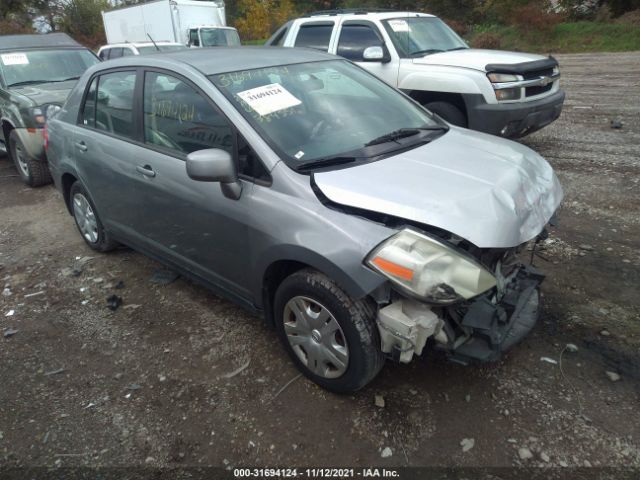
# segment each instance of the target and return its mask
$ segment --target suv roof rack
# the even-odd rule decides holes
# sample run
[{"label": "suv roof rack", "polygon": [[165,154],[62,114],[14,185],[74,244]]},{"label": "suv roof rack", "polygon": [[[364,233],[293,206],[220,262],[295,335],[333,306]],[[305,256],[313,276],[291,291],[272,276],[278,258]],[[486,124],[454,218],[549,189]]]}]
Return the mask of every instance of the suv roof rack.
[{"label": "suv roof rack", "polygon": [[397,11],[397,9],[379,8],[356,8],[352,9],[338,9],[322,10],[309,13],[302,17],[324,16],[328,16],[345,14],[349,14],[364,15],[370,13],[375,13],[390,12]]}]

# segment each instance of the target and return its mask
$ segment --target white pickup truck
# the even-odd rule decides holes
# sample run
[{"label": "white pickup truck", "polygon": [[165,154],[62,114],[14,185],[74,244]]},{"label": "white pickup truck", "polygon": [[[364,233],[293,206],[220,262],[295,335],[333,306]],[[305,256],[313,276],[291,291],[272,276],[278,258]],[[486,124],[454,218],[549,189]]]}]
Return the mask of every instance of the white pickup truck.
[{"label": "white pickup truck", "polygon": [[549,124],[558,118],[566,95],[559,85],[560,73],[558,63],[554,58],[526,53],[473,49],[440,19],[430,14],[395,11],[349,10],[332,10],[318,12],[290,21],[278,29],[265,45],[273,46],[314,48],[344,57],[356,63],[395,87],[400,89],[424,106],[455,125],[510,138],[518,138],[533,132]]}]

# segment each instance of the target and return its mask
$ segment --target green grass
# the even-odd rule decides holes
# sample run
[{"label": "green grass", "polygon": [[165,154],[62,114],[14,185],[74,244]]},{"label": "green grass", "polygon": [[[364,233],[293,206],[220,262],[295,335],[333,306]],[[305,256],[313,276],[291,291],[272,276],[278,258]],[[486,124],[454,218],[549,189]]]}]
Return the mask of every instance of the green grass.
[{"label": "green grass", "polygon": [[507,50],[547,53],[551,52],[564,53],[599,52],[612,52],[640,50],[640,30],[637,26],[624,24],[585,22],[562,23],[557,25],[549,32],[524,32],[516,27],[510,26],[483,25],[475,27],[473,32],[467,38],[473,46],[474,40],[479,33],[490,32],[497,34],[501,40],[501,48]]},{"label": "green grass", "polygon": [[267,39],[263,39],[259,40],[242,40],[242,45],[247,46],[264,45]]}]

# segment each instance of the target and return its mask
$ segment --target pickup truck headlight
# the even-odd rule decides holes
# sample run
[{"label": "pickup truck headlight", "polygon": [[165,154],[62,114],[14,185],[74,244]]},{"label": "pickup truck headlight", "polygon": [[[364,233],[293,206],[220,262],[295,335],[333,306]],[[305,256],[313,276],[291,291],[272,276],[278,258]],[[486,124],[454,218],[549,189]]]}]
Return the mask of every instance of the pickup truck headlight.
[{"label": "pickup truck headlight", "polygon": [[473,259],[439,241],[409,229],[405,229],[387,240],[373,250],[366,259],[366,264],[386,277],[403,291],[426,302],[442,305],[446,305],[474,297],[494,287],[497,283],[494,275]]},{"label": "pickup truck headlight", "polygon": [[30,109],[31,115],[35,122],[39,126],[43,126],[49,118],[50,119],[56,113],[61,110],[61,106],[57,104],[46,104],[41,106]]},{"label": "pickup truck headlight", "polygon": [[520,76],[512,74],[493,73],[489,73],[487,76],[492,83],[497,83],[514,82],[518,81],[522,79]]},{"label": "pickup truck headlight", "polygon": [[[513,74],[495,73],[490,73],[486,75],[490,81],[494,86],[495,93],[497,100],[501,101],[514,100],[520,99],[522,92],[520,87],[510,88],[506,84],[513,82],[518,82],[522,80],[522,76]],[[495,84],[504,84],[499,86]]]}]

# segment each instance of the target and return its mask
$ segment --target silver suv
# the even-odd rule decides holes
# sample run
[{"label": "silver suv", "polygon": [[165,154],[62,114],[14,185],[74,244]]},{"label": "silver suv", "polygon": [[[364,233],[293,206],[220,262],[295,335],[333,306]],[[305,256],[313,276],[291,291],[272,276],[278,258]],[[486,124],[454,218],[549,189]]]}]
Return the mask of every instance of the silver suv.
[{"label": "silver suv", "polygon": [[331,391],[351,392],[367,384],[381,369],[386,358],[405,363],[428,348],[439,349],[458,362],[492,361],[532,329],[540,311],[539,285],[544,276],[519,262],[517,254],[526,242],[539,238],[562,200],[562,190],[550,165],[534,151],[511,141],[450,126],[395,89],[346,60],[320,52],[294,49],[244,48],[188,51],[122,59],[92,67],[81,79],[61,112],[49,122],[48,158],[54,180],[89,247],[104,252],[122,243],[145,253],[256,312],[261,312],[277,331],[294,362],[311,379]]}]

